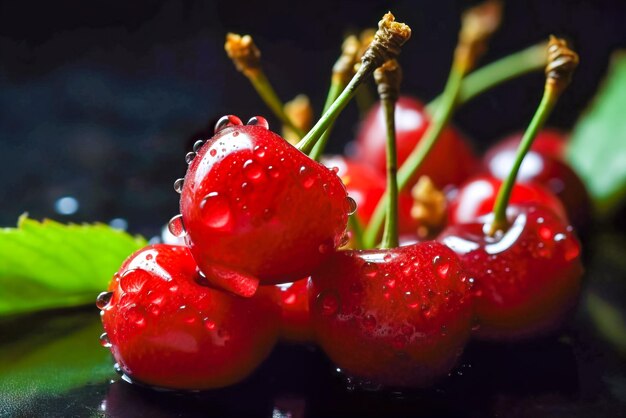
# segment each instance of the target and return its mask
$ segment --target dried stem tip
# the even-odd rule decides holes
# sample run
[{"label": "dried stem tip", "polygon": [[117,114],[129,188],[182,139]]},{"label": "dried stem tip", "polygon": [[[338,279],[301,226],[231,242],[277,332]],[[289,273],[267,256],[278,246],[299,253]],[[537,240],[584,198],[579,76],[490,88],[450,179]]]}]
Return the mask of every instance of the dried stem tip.
[{"label": "dried stem tip", "polygon": [[332,72],[333,81],[345,86],[352,77],[354,73],[354,68],[359,56],[358,56],[361,44],[357,37],[353,35],[349,35],[344,41],[342,45],[342,53],[334,65]]},{"label": "dried stem tip", "polygon": [[501,22],[502,12],[502,3],[498,0],[488,0],[468,10],[462,15],[462,22],[456,54],[456,59],[469,70],[474,67],[475,61],[485,52],[487,41],[498,28]]},{"label": "dried stem tip", "polygon": [[374,71],[374,78],[377,85],[378,93],[381,100],[390,100],[396,102],[399,96],[400,86],[402,78],[402,71],[400,66],[397,61],[394,59],[386,62]]},{"label": "dried stem tip", "polygon": [[231,59],[238,70],[248,77],[253,76],[259,72],[260,72],[260,58],[261,54],[250,35],[243,36],[229,32],[226,36],[226,41],[224,47],[227,54]]},{"label": "dried stem tip", "polygon": [[428,176],[421,176],[416,185],[412,188],[411,192],[413,199],[413,206],[411,210],[411,216],[419,222],[420,226],[418,230],[418,235],[422,238],[430,237],[442,228],[445,223],[447,202],[445,194],[437,188]]},{"label": "dried stem tip", "polygon": [[371,43],[366,51],[365,51],[361,60],[363,66],[372,66],[375,68],[379,67],[385,62],[397,58],[401,50],[401,46],[411,37],[411,30],[409,26],[403,23],[397,22],[392,14],[388,11],[378,23],[378,28]]},{"label": "dried stem tip", "polygon": [[[285,113],[297,128],[305,132],[311,128],[313,117],[313,110],[309,99],[305,94],[301,94],[285,104],[284,109]],[[301,139],[299,135],[287,126],[283,126],[283,138],[292,144],[296,143]]]},{"label": "dried stem tip", "polygon": [[567,46],[567,42],[563,39],[557,38],[551,35],[548,46],[548,63],[545,70],[546,78],[546,88],[554,89],[559,93],[563,91],[571,81],[573,73],[579,62],[579,58],[576,52],[575,52]]}]

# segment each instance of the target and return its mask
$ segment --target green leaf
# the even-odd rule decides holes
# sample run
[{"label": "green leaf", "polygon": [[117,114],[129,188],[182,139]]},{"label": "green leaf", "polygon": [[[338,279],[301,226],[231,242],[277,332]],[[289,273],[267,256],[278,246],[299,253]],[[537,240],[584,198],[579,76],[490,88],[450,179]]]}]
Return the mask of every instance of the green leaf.
[{"label": "green leaf", "polygon": [[5,342],[0,345],[0,416],[27,416],[26,410],[42,396],[54,396],[83,385],[103,383],[115,376],[110,351],[100,346],[98,339],[103,329],[95,309],[84,312],[66,312],[55,315],[42,314],[5,320],[0,325],[0,332]]},{"label": "green leaf", "polygon": [[76,225],[65,225],[49,220],[39,222],[23,216],[19,219],[17,228],[8,228],[0,229],[0,316],[30,312],[43,309],[75,306],[94,302],[97,294],[106,289],[111,278],[125,259],[133,252],[147,244],[144,238],[136,237],[102,224]]},{"label": "green leaf", "polygon": [[611,212],[626,194],[626,118],[625,114],[626,106],[626,52],[621,51],[614,54],[607,77],[589,109],[585,113],[574,128],[567,152],[567,158],[571,165],[581,176],[594,200],[599,213],[604,214]]}]

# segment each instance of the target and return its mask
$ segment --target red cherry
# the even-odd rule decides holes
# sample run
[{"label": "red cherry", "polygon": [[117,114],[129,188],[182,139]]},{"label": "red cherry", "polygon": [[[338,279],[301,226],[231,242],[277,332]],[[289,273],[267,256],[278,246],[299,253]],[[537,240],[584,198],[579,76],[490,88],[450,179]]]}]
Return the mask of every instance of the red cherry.
[{"label": "red cherry", "polygon": [[[450,200],[448,213],[450,224],[461,224],[475,222],[479,217],[489,214],[494,208],[495,200],[502,183],[500,179],[487,175],[478,175],[463,184]],[[549,207],[564,220],[568,220],[566,212],[558,198],[540,184],[533,182],[526,183],[515,183],[511,193],[510,204],[536,203]]]},{"label": "red cherry", "polygon": [[[323,158],[322,163],[328,167],[335,170],[345,186],[349,195],[354,199],[358,207],[357,213],[358,218],[362,225],[367,225],[379,201],[386,189],[386,182],[385,177],[369,165],[353,160],[348,159],[342,156],[335,155]],[[400,192],[399,196],[398,211],[399,233],[409,236],[414,236],[419,226],[417,221],[411,215],[411,210],[413,203],[411,195],[407,192]]]},{"label": "red cherry", "polygon": [[278,302],[280,306],[282,314],[280,337],[286,341],[293,342],[310,342],[314,341],[313,333],[310,316],[308,290],[307,286],[308,282],[308,278],[296,282],[276,285],[276,289],[278,294]]},{"label": "red cherry", "polygon": [[493,216],[487,216],[476,222],[449,226],[440,236],[439,240],[454,250],[460,257],[468,273],[474,280],[475,308],[480,327],[475,334],[485,339],[504,340],[520,339],[545,334],[557,328],[575,303],[579,295],[582,270],[580,258],[580,246],[570,227],[550,209],[539,205],[509,206],[511,225],[507,231],[492,238],[484,232]]},{"label": "red cherry", "polygon": [[311,278],[310,301],[311,315],[318,342],[335,364],[350,375],[388,386],[426,386],[447,373],[455,363],[470,335],[472,307],[468,281],[457,256],[445,246],[433,241],[391,249],[336,252]]},{"label": "red cherry", "polygon": [[[415,183],[421,175],[428,175],[438,188],[442,188],[450,184],[457,185],[474,172],[478,164],[468,144],[453,128],[447,127],[443,132],[422,167],[414,176],[411,185]],[[398,166],[402,165],[411,152],[419,142],[429,125],[429,117],[425,112],[423,104],[415,99],[404,96],[397,101],[395,111],[397,155]],[[385,173],[386,167],[385,147],[386,141],[386,132],[384,114],[379,102],[370,110],[359,129],[356,142],[356,154],[357,159],[371,165],[381,173]]]},{"label": "red cherry", "polygon": [[[591,205],[589,195],[581,179],[563,159],[565,143],[563,138],[542,132],[542,135],[538,136],[529,152],[524,158],[516,180],[521,183],[536,182],[547,188],[561,200],[569,218],[575,226],[581,229],[589,223],[591,214]],[[505,179],[513,165],[520,139],[516,137],[497,144],[486,153],[483,162],[486,168],[490,174],[500,179]],[[537,142],[540,138],[544,141]]]},{"label": "red cherry", "polygon": [[[542,155],[551,157],[563,161],[565,157],[565,152],[568,140],[567,134],[559,130],[551,128],[544,128],[536,136],[531,146],[531,150],[536,152]],[[512,134],[499,141],[497,144],[491,147],[487,154],[496,153],[506,150],[517,150],[523,136],[524,132],[520,131]]]},{"label": "red cherry", "polygon": [[238,118],[231,116],[220,119],[216,127],[216,134],[198,150],[197,156],[192,156],[182,189],[180,208],[189,246],[201,269],[212,283],[243,295],[254,293],[257,278],[263,285],[293,281],[309,275],[342,241],[351,207],[351,202],[341,181],[334,172],[309,158],[276,134],[267,129],[267,124],[262,117],[252,118],[248,125],[242,126]]},{"label": "red cherry", "polygon": [[103,345],[109,347],[121,370],[132,379],[153,386],[178,389],[206,389],[226,386],[238,382],[250,374],[270,352],[277,338],[278,309],[272,298],[272,293],[263,288],[253,298],[243,298],[211,288],[204,284],[193,257],[186,247],[157,244],[137,251],[124,262],[109,286],[109,291],[100,295],[97,304],[100,309],[105,333],[101,338]]}]

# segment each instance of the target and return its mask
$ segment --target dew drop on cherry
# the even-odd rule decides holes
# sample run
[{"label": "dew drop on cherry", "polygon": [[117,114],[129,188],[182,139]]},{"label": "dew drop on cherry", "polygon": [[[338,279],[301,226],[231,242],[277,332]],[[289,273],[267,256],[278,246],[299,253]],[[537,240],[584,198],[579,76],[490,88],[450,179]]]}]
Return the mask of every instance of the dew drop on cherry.
[{"label": "dew drop on cherry", "polygon": [[134,324],[138,326],[144,326],[145,324],[145,318],[143,314],[144,313],[141,313],[137,307],[131,307],[127,312],[127,318],[129,322]]},{"label": "dew drop on cherry", "polygon": [[204,141],[202,140],[197,140],[193,145],[193,152],[195,152],[197,153],[204,143]]},{"label": "dew drop on cherry", "polygon": [[234,115],[227,115],[222,117],[217,121],[217,122],[214,129],[214,133],[216,134],[222,130],[230,126],[238,126],[243,125],[243,124],[240,118]]},{"label": "dew drop on cherry", "polygon": [[574,239],[570,238],[571,239],[566,239],[562,241],[564,248],[564,257],[566,261],[571,261],[575,259],[579,256],[580,252],[580,248],[578,244]]},{"label": "dew drop on cherry", "polygon": [[361,267],[361,273],[366,277],[371,279],[372,278],[376,277],[378,273],[378,267],[375,263],[367,262]]},{"label": "dew drop on cherry", "polygon": [[357,210],[358,206],[356,202],[352,197],[348,196],[347,196],[346,200],[347,206],[347,214],[349,215],[353,215]]},{"label": "dew drop on cherry", "polygon": [[216,329],[216,323],[208,319],[204,319],[204,326],[208,331],[212,331]]},{"label": "dew drop on cherry", "polygon": [[197,154],[194,152],[190,152],[185,155],[185,162],[188,164],[190,164],[195,158]]},{"label": "dew drop on cherry", "polygon": [[334,315],[338,311],[339,307],[339,303],[338,298],[334,294],[326,293],[322,293],[318,295],[318,299],[320,306],[322,314],[326,316]]},{"label": "dew drop on cherry", "polygon": [[170,233],[176,237],[184,237],[187,233],[183,222],[183,218],[180,213],[172,218],[168,223],[168,229]]},{"label": "dew drop on cherry", "polygon": [[114,294],[114,292],[110,291],[106,292],[101,292],[97,297],[96,302],[96,306],[101,310],[105,309],[110,302]]},{"label": "dew drop on cherry", "polygon": [[344,232],[339,242],[339,247],[342,247],[348,244],[350,240],[350,236],[349,232],[345,231]]},{"label": "dew drop on cherry", "polygon": [[253,116],[253,117],[249,119],[246,125],[257,126],[264,127],[262,128],[269,129],[269,124],[267,120],[264,117],[260,116]]},{"label": "dew drop on cherry", "polygon": [[206,225],[212,228],[219,229],[223,228],[229,225],[231,221],[232,214],[229,202],[228,202],[227,198],[217,192],[211,192],[203,199],[200,205],[201,216]]},{"label": "dew drop on cherry", "polygon": [[182,178],[180,178],[175,181],[173,186],[175,191],[180,194],[182,191],[184,183],[184,179]]},{"label": "dew drop on cherry", "polygon": [[108,348],[112,346],[112,345],[109,338],[107,332],[103,333],[99,336],[100,343],[103,347]]},{"label": "dew drop on cherry", "polygon": [[254,151],[255,155],[259,158],[263,158],[265,155],[265,149],[260,146],[257,145],[254,149]]},{"label": "dew drop on cherry", "polygon": [[244,174],[249,180],[258,182],[264,179],[264,173],[263,169],[260,164],[249,158],[243,165],[243,170]]},{"label": "dew drop on cherry", "polygon": [[209,152],[209,154],[211,157],[215,157],[217,153],[217,150],[213,148],[213,150],[212,148]]},{"label": "dew drop on cherry", "polygon": [[269,166],[267,169],[268,172],[271,178],[275,179],[279,177],[280,175],[280,171],[274,167],[273,166]]},{"label": "dew drop on cherry", "polygon": [[302,166],[299,171],[299,172],[302,177],[302,184],[305,189],[309,189],[310,188],[314,185],[315,181],[315,179],[314,175],[311,170],[304,166]]},{"label": "dew drop on cherry", "polygon": [[376,319],[373,315],[369,314],[363,318],[363,326],[366,330],[371,332],[375,328],[377,323]]}]

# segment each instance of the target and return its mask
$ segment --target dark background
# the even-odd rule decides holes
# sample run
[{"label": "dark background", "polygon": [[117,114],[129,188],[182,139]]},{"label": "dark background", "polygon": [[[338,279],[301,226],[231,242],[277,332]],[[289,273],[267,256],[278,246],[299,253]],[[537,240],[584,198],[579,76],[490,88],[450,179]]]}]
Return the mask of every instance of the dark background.
[{"label": "dark background", "polygon": [[[280,126],[222,51],[226,31],[252,34],[262,51],[265,71],[284,101],[305,92],[318,110],[323,106],[331,69],[345,33],[373,26],[388,9],[413,28],[413,38],[406,44],[400,59],[404,69],[404,92],[428,100],[440,92],[446,79],[458,31],[460,12],[473,2],[451,0],[375,2],[358,1],[266,2],[149,0],[139,2],[70,0],[58,2],[14,1],[0,4],[0,226],[12,226],[20,214],[27,211],[35,218],[50,217],[65,221],[109,221],[115,218],[127,219],[130,231],[153,235],[177,210],[178,200],[171,183],[185,172],[184,156],[195,133],[206,129],[222,114],[237,114],[244,120],[256,114],[266,115],[275,131]],[[545,39],[550,33],[567,37],[582,56],[573,84],[561,100],[549,123],[568,130],[589,102],[602,79],[612,50],[626,47],[626,1],[507,1],[503,24],[482,64]],[[461,108],[453,120],[469,136],[478,151],[512,130],[522,129],[529,120],[541,95],[544,75],[537,73],[506,84]],[[353,136],[359,120],[354,105],[343,113],[331,141],[330,151],[339,152]],[[67,217],[55,212],[55,201],[64,196],[75,196],[80,205],[76,213]]]}]

